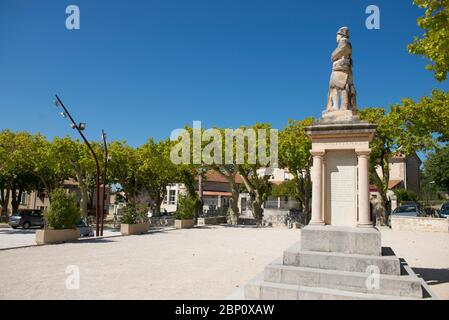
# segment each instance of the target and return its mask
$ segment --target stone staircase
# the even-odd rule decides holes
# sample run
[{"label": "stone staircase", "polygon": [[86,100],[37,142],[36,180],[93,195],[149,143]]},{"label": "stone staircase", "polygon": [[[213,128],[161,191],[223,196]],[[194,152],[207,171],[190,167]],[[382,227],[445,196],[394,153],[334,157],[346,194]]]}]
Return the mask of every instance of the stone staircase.
[{"label": "stone staircase", "polygon": [[301,241],[285,251],[282,258],[268,265],[262,274],[251,280],[244,288],[244,299],[278,300],[353,299],[423,299],[422,281],[412,272],[408,273],[401,265],[399,258],[395,256],[391,249],[381,247],[380,232],[374,228],[351,228],[327,226],[308,226],[301,231]]}]

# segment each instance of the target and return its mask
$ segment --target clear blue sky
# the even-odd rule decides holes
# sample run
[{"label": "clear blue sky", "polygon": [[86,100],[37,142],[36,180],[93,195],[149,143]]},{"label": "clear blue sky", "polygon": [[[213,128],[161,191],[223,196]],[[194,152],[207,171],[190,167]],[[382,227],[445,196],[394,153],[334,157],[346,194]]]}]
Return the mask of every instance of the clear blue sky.
[{"label": "clear blue sky", "polygon": [[[269,122],[281,130],[290,118],[299,119],[309,116],[319,117],[326,101],[331,64],[330,55],[336,46],[335,34],[340,25],[351,27],[355,78],[359,106],[388,106],[407,96],[417,98],[430,93],[433,87],[449,90],[449,83],[438,84],[424,67],[426,62],[422,57],[408,55],[406,45],[421,32],[415,21],[422,13],[410,0],[283,1],[215,0],[103,1],[95,0],[50,1],[0,0],[0,129],[8,128],[42,133],[51,138],[56,135],[62,136],[73,133],[52,103],[54,94],[58,93],[76,118],[88,124],[86,132],[89,139],[98,140],[103,127],[112,139],[126,140],[135,146],[145,142],[151,135],[157,139],[167,138],[172,130],[201,119],[203,126],[237,127],[258,122]],[[77,4],[81,11],[81,30],[70,31],[65,28],[65,7],[70,4]],[[371,3],[381,8],[381,30],[366,30],[365,25],[365,8]]]}]

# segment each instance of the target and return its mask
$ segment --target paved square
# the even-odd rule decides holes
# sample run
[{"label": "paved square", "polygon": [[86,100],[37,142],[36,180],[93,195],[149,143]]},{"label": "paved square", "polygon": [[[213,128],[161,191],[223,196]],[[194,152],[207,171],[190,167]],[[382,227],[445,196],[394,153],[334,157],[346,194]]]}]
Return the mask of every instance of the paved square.
[{"label": "paved square", "polygon": [[[171,230],[135,236],[106,238],[102,240],[87,240],[77,243],[26,248],[0,251],[0,269],[5,271],[0,274],[0,299],[224,299],[262,270],[269,263],[280,256],[285,249],[300,239],[300,229],[284,229],[216,226],[183,230]],[[382,230],[383,244],[394,248],[398,256],[406,259],[410,265],[438,278],[431,288],[442,298],[449,299],[449,236],[445,234],[429,233],[395,232],[388,230]],[[71,265],[79,267],[80,275],[80,290],[66,290],[66,268]]]}]

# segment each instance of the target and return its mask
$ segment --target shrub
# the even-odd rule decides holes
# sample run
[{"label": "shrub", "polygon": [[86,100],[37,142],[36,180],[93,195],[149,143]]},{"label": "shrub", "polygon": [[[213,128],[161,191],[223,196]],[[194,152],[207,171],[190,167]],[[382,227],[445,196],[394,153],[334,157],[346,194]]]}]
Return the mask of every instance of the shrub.
[{"label": "shrub", "polygon": [[180,196],[178,202],[178,210],[175,214],[175,219],[182,220],[194,219],[194,214],[200,200],[198,198],[191,195],[186,195],[188,196]]},{"label": "shrub", "polygon": [[399,203],[401,203],[407,201],[417,201],[417,197],[415,193],[411,190],[402,189],[398,189],[394,191],[395,194]]},{"label": "shrub", "polygon": [[127,205],[123,210],[123,214],[121,218],[121,223],[126,224],[135,224],[148,222],[148,216],[147,212],[148,212],[147,208],[145,206],[132,204],[127,204]]},{"label": "shrub", "polygon": [[74,194],[70,193],[63,189],[55,189],[50,195],[50,207],[45,211],[44,216],[48,227],[52,229],[73,229],[81,218],[81,212],[77,205],[76,199]]}]

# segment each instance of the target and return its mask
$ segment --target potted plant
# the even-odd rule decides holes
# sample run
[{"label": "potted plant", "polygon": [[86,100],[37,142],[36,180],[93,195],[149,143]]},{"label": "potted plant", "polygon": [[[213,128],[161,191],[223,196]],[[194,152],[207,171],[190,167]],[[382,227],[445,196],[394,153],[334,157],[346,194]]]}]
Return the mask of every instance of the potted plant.
[{"label": "potted plant", "polygon": [[194,215],[197,205],[197,198],[190,195],[185,196],[181,196],[178,201],[178,210],[175,214],[175,228],[179,229],[190,228],[194,227]]},{"label": "potted plant", "polygon": [[36,231],[36,243],[40,245],[43,244],[53,244],[74,241],[78,240],[80,234],[76,227],[76,223],[80,220],[81,216],[80,210],[77,206],[76,200],[74,194],[70,193],[63,189],[55,189],[50,195],[51,203],[50,201],[50,206],[44,213],[44,218],[46,222],[46,225],[44,229]]},{"label": "potted plant", "polygon": [[148,232],[150,224],[148,217],[147,211],[146,209],[133,204],[129,204],[124,208],[121,220],[120,230],[123,235],[131,235],[142,234]]}]

